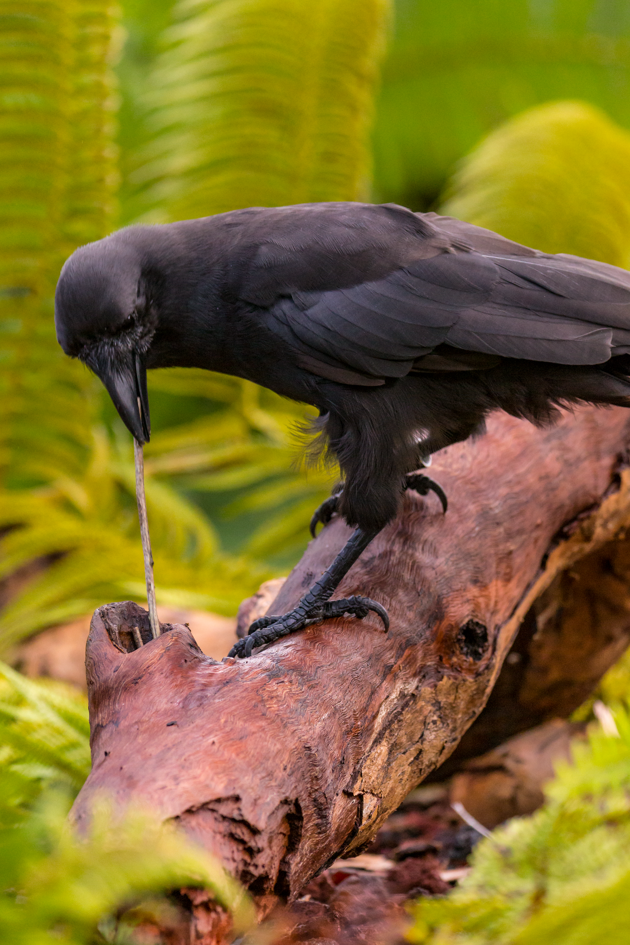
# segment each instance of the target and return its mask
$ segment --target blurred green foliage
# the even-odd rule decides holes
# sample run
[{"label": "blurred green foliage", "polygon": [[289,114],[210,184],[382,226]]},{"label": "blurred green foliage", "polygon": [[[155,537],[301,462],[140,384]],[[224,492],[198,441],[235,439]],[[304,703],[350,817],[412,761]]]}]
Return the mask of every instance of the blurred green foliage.
[{"label": "blurred green foliage", "polygon": [[55,785],[71,796],[77,793],[90,770],[89,726],[86,700],[83,694],[59,682],[29,680],[0,661],[0,824],[5,829],[25,818],[45,787]]},{"label": "blurred green foliage", "polygon": [[385,62],[374,137],[375,199],[393,200],[417,210],[435,209],[436,201],[455,165],[490,132],[511,117],[532,106],[556,99],[580,99],[602,108],[612,119],[630,130],[630,8],[624,0],[478,0],[441,0],[397,0],[394,37]]},{"label": "blurred green foliage", "polygon": [[[122,12],[108,0],[32,0],[8,6],[4,24],[3,94],[0,103],[2,258],[0,265],[0,465],[4,482],[0,497],[0,579],[11,580],[12,590],[0,615],[0,649],[51,623],[69,619],[110,598],[144,598],[129,438],[96,379],[60,353],[52,329],[52,292],[61,261],[78,243],[100,237],[120,221],[199,215],[235,206],[315,199],[357,198],[369,193],[369,128],[389,19],[387,0],[321,0],[309,5],[287,0],[125,0]],[[395,33],[386,61],[375,131],[376,193],[385,199],[411,200],[413,194],[438,193],[456,161],[487,131],[524,105],[565,92],[580,93],[626,123],[628,17],[609,0],[496,3],[449,0],[438,9],[423,0],[397,0]],[[149,378],[155,433],[147,452],[148,489],[159,598],[164,603],[203,606],[227,613],[264,578],[291,565],[307,539],[307,520],[336,477],[334,468],[305,471],[299,460],[306,410],[244,382],[201,372],[162,371]],[[590,104],[574,101],[538,106],[500,127],[462,163],[446,189],[447,210],[542,248],[571,251],[624,264],[628,255],[628,136]]]},{"label": "blurred green foliage", "polygon": [[442,207],[443,212],[499,232],[512,239],[551,253],[564,252],[597,259],[623,267],[630,265],[630,134],[616,125],[600,111],[582,102],[567,101],[550,103],[530,109],[507,122],[487,137],[472,154],[464,159],[449,185],[452,195]]},{"label": "blurred green foliage", "polygon": [[[312,4],[280,0],[125,0],[122,13],[108,0],[35,1],[10,8],[5,24],[4,94],[0,139],[5,169],[0,179],[3,254],[0,287],[0,457],[6,491],[0,493],[1,577],[18,576],[18,589],[0,614],[0,649],[48,624],[73,617],[110,598],[143,597],[129,441],[97,381],[58,352],[52,328],[52,294],[60,263],[76,244],[103,236],[119,220],[178,218],[247,205],[325,199],[355,199],[369,194],[370,156],[368,137],[390,14],[386,0],[320,0]],[[397,0],[395,34],[387,57],[374,134],[377,196],[414,203],[414,194],[437,194],[457,160],[487,131],[524,106],[561,93],[582,94],[626,123],[628,18],[606,0],[510,4],[449,0],[437,9],[424,0]],[[147,452],[148,489],[160,601],[208,607],[228,614],[264,578],[291,565],[307,539],[307,519],[335,480],[335,470],[301,468],[298,429],[309,412],[243,382],[200,372],[154,372],[150,380],[155,435]],[[628,253],[627,144],[625,133],[585,103],[565,102],[532,110],[499,129],[466,160],[448,186],[447,210],[543,248],[571,251],[624,264]]]},{"label": "blurred green foliage", "polygon": [[[624,0],[513,0],[508,5],[497,0],[446,0],[438,5],[427,0],[394,0],[393,33],[385,59],[376,108],[376,122],[373,137],[374,168],[373,197],[377,200],[392,200],[419,210],[433,208],[455,165],[486,135],[509,118],[534,105],[557,99],[580,99],[598,106],[623,127],[630,128],[630,10]],[[131,195],[137,193],[129,178],[138,162],[128,160],[148,137],[147,114],[140,102],[158,52],[161,32],[169,21],[174,0],[124,0],[124,21],[128,37],[118,72],[121,78],[124,221],[129,221],[140,212]]]},{"label": "blurred green foliage", "polygon": [[152,138],[138,157],[141,167],[135,178],[148,184],[145,197],[149,219],[166,222],[256,205],[269,206],[327,200],[367,199],[370,188],[370,155],[368,144],[375,88],[384,42],[388,0],[272,0],[240,0],[175,0],[172,25],[163,33],[163,45],[150,74],[150,92],[147,97]]},{"label": "blurred green foliage", "polygon": [[80,366],[58,356],[52,319],[52,297],[59,268],[66,255],[78,243],[99,237],[113,224],[118,175],[112,123],[113,80],[108,65],[117,10],[108,1],[55,3],[39,0],[5,3],[2,25],[2,96],[0,100],[0,147],[3,161],[0,177],[0,412],[0,483],[18,485],[50,479],[51,470],[81,462],[82,441],[93,417],[94,383]]},{"label": "blurred green foliage", "polygon": [[556,778],[546,786],[546,805],[531,817],[513,819],[479,844],[473,855],[471,872],[449,897],[439,900],[419,900],[414,910],[414,926],[407,939],[417,945],[546,945],[550,940],[567,945],[626,945],[628,938],[627,908],[630,891],[630,711],[620,706],[613,713],[617,732],[607,734],[598,726],[591,727],[587,744],[573,743],[573,764],[560,764]]},{"label": "blurred green foliage", "polygon": [[[390,15],[386,0],[123,0],[123,9],[106,0],[7,0],[0,23],[0,579],[0,650],[50,624],[90,611],[108,599],[144,598],[142,555],[137,530],[131,441],[96,379],[60,352],[54,336],[52,298],[60,264],[75,247],[136,219],[167,220],[253,204],[370,197],[371,156],[368,138]],[[629,140],[630,114],[630,8],[620,0],[442,0],[397,0],[395,27],[376,104],[372,196],[425,209],[445,193],[445,210],[545,250],[577,253],[627,266],[630,251]],[[329,490],[335,469],[304,470],[296,459],[308,412],[246,382],[202,371],[155,371],[149,381],[155,434],[146,451],[147,491],[160,601],[227,612],[302,548],[311,511]],[[129,941],[134,923],[166,905],[151,897],[180,885],[206,885],[248,925],[249,906],[213,861],[175,836],[155,831],[137,814],[111,838],[108,811],[96,812],[92,835],[80,842],[63,824],[66,810],[89,769],[88,724],[84,699],[58,685],[30,682],[0,663],[0,924],[15,943]],[[624,908],[630,884],[629,838],[630,722],[626,710],[617,711],[618,739],[597,732],[549,790],[550,804],[532,819],[514,822],[479,848],[471,876],[448,901],[419,904],[412,940],[439,945],[538,944],[554,936],[565,945],[626,942]],[[605,698],[628,693],[627,660],[601,684]]]},{"label": "blurred green foliage", "polygon": [[[140,812],[128,814],[112,831],[110,810],[105,806],[94,811],[92,826],[86,836],[79,837],[67,826],[68,801],[64,794],[53,789],[37,803],[32,814],[10,830],[0,825],[0,922],[4,941],[13,945],[43,945],[52,941],[68,945],[97,945],[102,942],[129,945],[148,940],[141,927],[169,929],[183,920],[176,903],[167,897],[170,889],[203,888],[232,913],[235,932],[244,931],[254,924],[254,911],[249,899],[215,859],[173,829],[159,828]],[[141,933],[133,935],[139,925]]]}]

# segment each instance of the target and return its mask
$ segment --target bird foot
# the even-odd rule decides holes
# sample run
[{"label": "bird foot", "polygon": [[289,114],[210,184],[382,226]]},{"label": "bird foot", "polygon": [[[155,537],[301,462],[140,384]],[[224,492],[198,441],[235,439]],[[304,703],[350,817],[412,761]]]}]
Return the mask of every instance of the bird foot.
[{"label": "bird foot", "polygon": [[[441,486],[429,477],[420,473],[413,473],[406,476],[406,489],[414,491],[422,496],[426,496],[432,490],[439,499],[445,514],[448,508],[448,499]],[[323,502],[315,511],[310,522],[310,534],[315,539],[317,524],[325,526],[330,522],[333,516],[337,512],[341,492],[332,495]]]},{"label": "bird foot", "polygon": [[311,625],[325,620],[348,615],[363,619],[372,611],[378,615],[383,622],[386,632],[389,628],[389,617],[383,606],[367,597],[352,596],[346,599],[321,602],[308,608],[300,604],[292,611],[284,615],[266,616],[254,621],[249,628],[248,636],[238,641],[230,650],[229,657],[249,658],[254,648],[262,646]]},{"label": "bird foot", "polygon": [[431,490],[435,493],[439,500],[442,506],[443,512],[446,513],[448,508],[448,500],[446,494],[439,484],[424,474],[416,473],[407,475],[406,485],[406,489],[414,491],[421,496],[426,496]]},{"label": "bird foot", "polygon": [[338,504],[341,493],[333,493],[330,497],[325,500],[314,512],[309,525],[310,534],[314,539],[316,536],[316,528],[319,523],[325,526],[330,522],[333,516],[337,512]]}]

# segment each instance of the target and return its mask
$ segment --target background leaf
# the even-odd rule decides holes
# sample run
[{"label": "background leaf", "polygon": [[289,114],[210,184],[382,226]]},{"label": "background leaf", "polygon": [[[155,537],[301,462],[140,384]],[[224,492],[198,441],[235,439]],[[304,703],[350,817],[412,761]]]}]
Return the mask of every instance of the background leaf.
[{"label": "background leaf", "polygon": [[385,62],[374,135],[375,199],[392,200],[417,210],[433,209],[445,182],[457,164],[487,134],[520,111],[549,100],[580,99],[600,107],[624,128],[630,128],[630,6],[618,0],[479,0],[445,0],[437,5],[429,0],[398,0],[396,7],[396,31]]},{"label": "background leaf", "polygon": [[298,0],[178,0],[174,6],[173,25],[164,33],[164,46],[151,76],[150,123],[155,131],[135,178],[147,186],[146,201],[151,220],[176,220],[257,205],[279,205],[312,201],[361,199],[369,194],[369,162],[368,135],[388,7],[387,0],[312,0],[308,5]]},{"label": "background leaf", "polygon": [[630,881],[630,715],[626,706],[613,710],[618,734],[605,734],[597,724],[591,727],[587,744],[573,743],[573,763],[559,765],[556,778],[547,786],[547,804],[531,817],[514,818],[478,844],[473,855],[471,872],[447,898],[433,901],[421,900],[415,905],[415,924],[408,936],[408,942],[426,945],[543,945],[554,939],[564,945],[589,945],[596,941],[623,945],[627,936],[627,898]]},{"label": "background leaf", "polygon": [[627,268],[630,263],[630,134],[616,125],[600,111],[584,103],[568,101],[547,104],[526,111],[489,135],[475,151],[462,162],[449,186],[450,196],[441,209],[445,213],[497,231],[510,238],[550,253],[566,252]]}]

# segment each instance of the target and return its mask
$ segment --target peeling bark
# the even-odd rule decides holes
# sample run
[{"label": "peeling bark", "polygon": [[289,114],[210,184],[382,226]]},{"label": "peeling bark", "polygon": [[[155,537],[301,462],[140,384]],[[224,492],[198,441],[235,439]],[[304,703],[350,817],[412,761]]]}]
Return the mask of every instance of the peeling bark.
[{"label": "peeling bark", "polygon": [[[432,473],[449,495],[449,512],[444,516],[435,497],[406,496],[400,517],[379,535],[343,581],[336,596],[366,594],[388,607],[392,629],[386,635],[376,617],[331,620],[285,639],[243,661],[205,657],[186,628],[178,625],[134,651],[133,626],[149,640],[148,617],[136,604],[111,604],[95,612],[86,653],[94,768],[74,806],[75,820],[86,820],[94,795],[106,789],[119,807],[141,800],[160,818],[175,820],[214,853],[253,892],[262,916],[280,899],[295,897],[314,874],[338,856],[359,851],[412,788],[447,759],[469,728],[481,750],[552,715],[566,714],[585,697],[630,640],[630,545],[624,539],[630,520],[630,473],[625,467],[630,434],[629,410],[582,408],[545,431],[503,415],[493,416],[485,437],[447,449],[436,458]],[[349,535],[345,523],[336,518],[310,546],[268,610],[277,613],[289,609],[329,562]],[[526,629],[501,680],[499,696],[470,729],[488,699],[524,619]]]}]

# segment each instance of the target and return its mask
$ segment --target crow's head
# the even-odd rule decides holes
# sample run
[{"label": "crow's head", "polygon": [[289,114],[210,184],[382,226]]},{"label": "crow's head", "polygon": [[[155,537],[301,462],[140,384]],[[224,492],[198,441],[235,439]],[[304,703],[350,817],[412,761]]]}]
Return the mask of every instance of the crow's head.
[{"label": "crow's head", "polygon": [[148,281],[144,275],[141,255],[132,242],[118,239],[114,236],[78,249],[65,263],[58,282],[55,299],[55,320],[58,341],[66,354],[80,359],[94,371],[106,387],[122,419],[135,438],[141,443],[149,441],[150,427],[145,358],[157,325],[157,312]]}]

